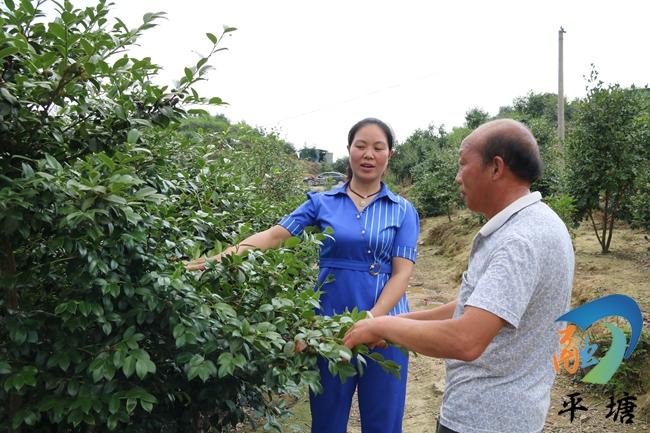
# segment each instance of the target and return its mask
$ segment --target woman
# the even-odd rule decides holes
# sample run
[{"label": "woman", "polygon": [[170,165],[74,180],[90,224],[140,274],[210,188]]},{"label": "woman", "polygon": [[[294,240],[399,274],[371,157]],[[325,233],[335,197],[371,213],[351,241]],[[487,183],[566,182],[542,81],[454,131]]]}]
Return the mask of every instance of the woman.
[{"label": "woman", "polygon": [[[265,249],[278,246],[292,235],[298,235],[308,226],[316,225],[323,229],[328,226],[334,228],[333,239],[327,239],[321,248],[319,282],[323,283],[331,273],[335,280],[322,286],[320,314],[333,315],[355,308],[367,311],[370,317],[399,314],[409,311],[405,293],[415,260],[419,225],[419,218],[413,205],[403,198],[393,194],[381,180],[393,151],[394,139],[391,129],[382,121],[369,117],[354,125],[348,133],[349,171],[350,180],[341,186],[325,192],[312,192],[308,194],[308,200],[270,229],[250,236],[238,246],[229,247],[221,255],[256,248]],[[326,360],[318,360],[324,393],[310,396],[312,419],[312,433],[346,433],[352,397],[357,386],[362,432],[401,433],[407,379],[408,357],[397,348],[376,349],[387,359],[391,359],[401,365],[400,380],[385,372],[375,362],[369,362],[362,376],[351,377],[344,383],[329,373]],[[189,270],[203,269],[205,260],[198,259],[187,266]]]}]

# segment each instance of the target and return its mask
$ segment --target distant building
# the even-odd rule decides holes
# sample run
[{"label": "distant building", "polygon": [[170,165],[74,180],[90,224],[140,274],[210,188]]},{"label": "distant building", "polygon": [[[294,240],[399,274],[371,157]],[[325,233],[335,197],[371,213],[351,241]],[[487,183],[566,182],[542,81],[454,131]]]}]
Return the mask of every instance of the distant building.
[{"label": "distant building", "polygon": [[319,163],[333,163],[333,153],[322,149],[317,149],[314,147],[309,148],[305,146],[298,151],[299,157],[301,159]]},{"label": "distant building", "polygon": [[319,162],[324,163],[332,164],[333,162],[333,154],[334,153],[323,150],[319,150],[320,160]]}]

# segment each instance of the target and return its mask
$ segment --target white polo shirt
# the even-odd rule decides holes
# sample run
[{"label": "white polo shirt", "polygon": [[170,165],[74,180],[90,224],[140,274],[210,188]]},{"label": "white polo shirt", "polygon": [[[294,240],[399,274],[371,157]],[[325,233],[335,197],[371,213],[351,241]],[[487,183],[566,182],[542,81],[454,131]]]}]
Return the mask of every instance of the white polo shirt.
[{"label": "white polo shirt", "polygon": [[555,375],[552,364],[552,356],[559,346],[556,319],[569,309],[574,267],[574,252],[569,234],[564,223],[541,199],[541,193],[535,192],[520,198],[498,213],[483,226],[474,240],[467,271],[463,273],[458,302],[454,317],[462,316],[465,306],[472,306],[491,312],[508,322],[498,333],[479,358],[471,362],[448,360],[445,392],[440,415],[441,423],[448,428],[465,433],[534,433],[542,430],[550,402],[550,391]]}]

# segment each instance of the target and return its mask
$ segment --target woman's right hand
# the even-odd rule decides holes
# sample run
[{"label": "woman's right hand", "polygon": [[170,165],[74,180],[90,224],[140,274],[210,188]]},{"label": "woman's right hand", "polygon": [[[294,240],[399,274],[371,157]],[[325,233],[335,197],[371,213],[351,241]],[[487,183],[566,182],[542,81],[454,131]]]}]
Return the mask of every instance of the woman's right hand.
[{"label": "woman's right hand", "polygon": [[184,264],[186,271],[202,271],[206,269],[206,261],[220,261],[221,257],[222,256],[218,255],[207,258],[203,257],[202,258],[198,258],[188,262],[184,262]]},{"label": "woman's right hand", "polygon": [[238,244],[227,248],[218,255],[206,258],[200,258],[184,263],[186,271],[202,271],[206,269],[205,265],[207,261],[221,261],[222,256],[234,253],[239,254],[252,248],[258,248],[262,250],[279,246],[282,242],[291,237],[291,233],[286,229],[278,224],[264,231],[253,234]]}]

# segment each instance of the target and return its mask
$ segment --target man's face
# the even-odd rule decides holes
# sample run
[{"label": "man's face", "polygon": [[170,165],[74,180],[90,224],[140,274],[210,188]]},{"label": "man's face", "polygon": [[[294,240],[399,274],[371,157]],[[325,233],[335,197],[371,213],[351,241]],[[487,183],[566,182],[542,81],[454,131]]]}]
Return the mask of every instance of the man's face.
[{"label": "man's face", "polygon": [[485,212],[486,206],[489,202],[489,191],[491,170],[492,164],[485,165],[480,150],[481,141],[477,139],[476,135],[472,134],[465,139],[461,145],[459,159],[459,166],[455,181],[460,186],[460,190],[466,205],[470,210],[481,213]]}]

